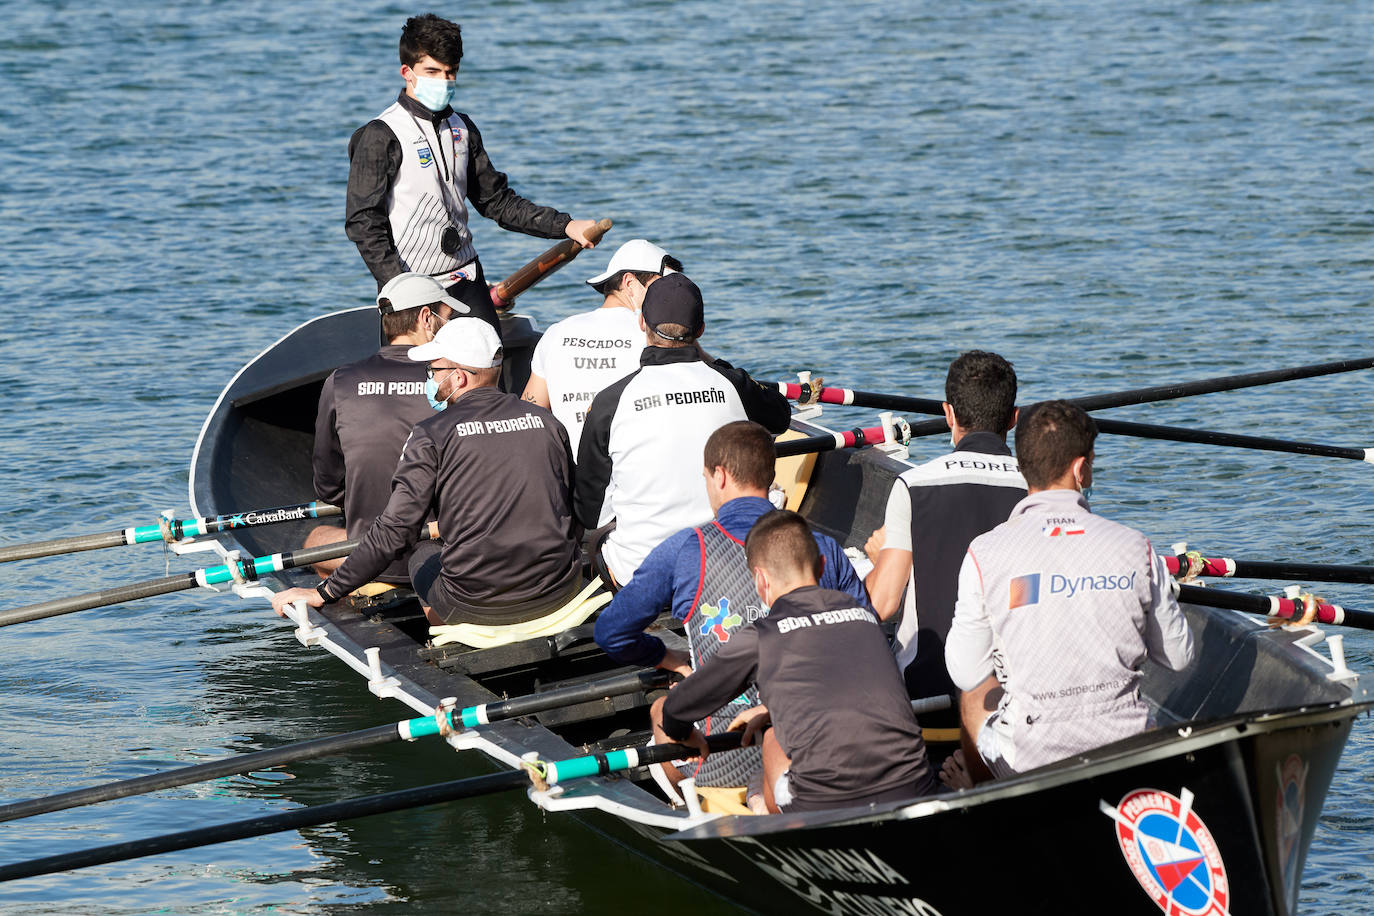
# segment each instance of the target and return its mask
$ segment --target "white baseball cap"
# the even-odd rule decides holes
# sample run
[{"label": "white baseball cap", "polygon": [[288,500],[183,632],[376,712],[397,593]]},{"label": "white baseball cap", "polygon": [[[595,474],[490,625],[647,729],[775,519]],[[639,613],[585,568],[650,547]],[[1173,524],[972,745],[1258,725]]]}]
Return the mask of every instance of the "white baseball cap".
[{"label": "white baseball cap", "polygon": [[503,351],[500,339],[492,326],[481,319],[467,317],[452,319],[439,330],[434,339],[427,343],[408,349],[407,354],[412,361],[425,362],[440,358],[447,359],[461,366],[476,369],[499,367],[502,363]]},{"label": "white baseball cap", "polygon": [[[376,303],[384,315],[389,311],[398,312],[426,305],[433,305],[443,302],[460,314],[468,314],[471,310],[469,306],[448,295],[444,287],[437,279],[424,274],[408,272],[397,275],[386,283],[378,294]],[[390,308],[383,304],[384,299],[390,302]]]},{"label": "white baseball cap", "polygon": [[621,245],[612,256],[606,271],[586,281],[588,285],[597,286],[619,273],[625,271],[660,273],[663,269],[663,259],[669,256],[666,250],[644,239],[632,239]]}]

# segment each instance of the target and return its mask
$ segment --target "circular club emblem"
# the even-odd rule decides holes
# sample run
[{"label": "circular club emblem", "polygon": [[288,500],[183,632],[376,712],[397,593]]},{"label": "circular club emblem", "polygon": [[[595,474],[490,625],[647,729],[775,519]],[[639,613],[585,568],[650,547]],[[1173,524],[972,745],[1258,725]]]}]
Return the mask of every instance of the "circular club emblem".
[{"label": "circular club emblem", "polygon": [[1223,861],[1209,830],[1198,815],[1191,810],[1193,794],[1185,788],[1181,798],[1160,790],[1140,789],[1127,794],[1115,809],[1104,807],[1115,823],[1116,836],[1125,859],[1141,886],[1168,916],[1224,916],[1228,913],[1229,887]]}]

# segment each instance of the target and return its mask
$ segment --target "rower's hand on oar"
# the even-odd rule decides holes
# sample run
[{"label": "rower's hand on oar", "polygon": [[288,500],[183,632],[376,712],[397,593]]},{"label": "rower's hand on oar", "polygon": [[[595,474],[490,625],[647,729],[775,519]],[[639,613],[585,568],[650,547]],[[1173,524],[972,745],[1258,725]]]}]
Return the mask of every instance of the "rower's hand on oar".
[{"label": "rower's hand on oar", "polygon": [[763,731],[771,725],[771,715],[766,706],[760,705],[746,710],[735,717],[727,727],[727,731],[739,730],[743,732],[740,744],[743,748],[761,742]]},{"label": "rower's hand on oar", "polygon": [[273,608],[277,615],[284,617],[286,606],[297,601],[304,601],[309,607],[320,608],[324,602],[323,598],[316,589],[294,587],[274,594],[271,599]]},{"label": "rower's hand on oar", "polygon": [[571,220],[564,231],[568,238],[578,242],[585,249],[594,248],[597,242],[586,233],[597,225],[595,220]]}]

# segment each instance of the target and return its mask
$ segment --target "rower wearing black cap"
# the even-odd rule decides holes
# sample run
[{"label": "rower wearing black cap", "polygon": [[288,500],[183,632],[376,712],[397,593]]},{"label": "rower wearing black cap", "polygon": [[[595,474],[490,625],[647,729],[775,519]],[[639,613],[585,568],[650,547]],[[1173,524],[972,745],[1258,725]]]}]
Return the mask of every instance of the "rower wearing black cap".
[{"label": "rower wearing black cap", "polygon": [[[423,274],[403,273],[389,281],[377,296],[383,336],[389,341],[374,355],[336,370],[324,382],[318,407],[312,461],[316,498],[344,509],[344,525],[319,525],[306,537],[305,548],[361,537],[386,505],[391,493],[391,479],[412,426],[433,414],[427,397],[424,366],[407,358],[406,349],[429,342],[450,318],[470,312],[469,307],[446,293],[440,282]],[[379,581],[400,584],[409,582],[404,560],[398,560],[377,576]],[[331,560],[314,565],[321,576],[327,576],[343,561]]]},{"label": "rower wearing black cap", "polygon": [[653,282],[645,293],[640,320],[648,344],[641,353],[639,369],[600,392],[593,401],[580,437],[575,505],[579,521],[589,530],[616,522],[592,558],[597,569],[612,586],[627,583],[650,550],[676,531],[709,522],[713,514],[701,482],[701,457],[708,436],[727,422],[752,419],[776,435],[787,430],[791,409],[781,393],[756,383],[746,372],[718,359],[705,359],[697,343],[705,329],[703,297],[697,285],[681,273],[672,273]]}]

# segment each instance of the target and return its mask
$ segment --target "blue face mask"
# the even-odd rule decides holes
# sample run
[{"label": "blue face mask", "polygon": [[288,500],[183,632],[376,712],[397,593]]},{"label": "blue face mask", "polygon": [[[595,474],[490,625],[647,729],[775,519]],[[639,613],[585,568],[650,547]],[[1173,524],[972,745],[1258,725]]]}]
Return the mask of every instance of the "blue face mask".
[{"label": "blue face mask", "polygon": [[438,112],[450,104],[456,92],[456,80],[446,80],[430,77],[416,76],[415,97],[423,105],[431,111]]},{"label": "blue face mask", "polygon": [[428,379],[425,384],[425,393],[430,405],[434,410],[439,411],[443,410],[448,406],[447,401],[441,401],[437,399],[438,383],[433,379]]}]

